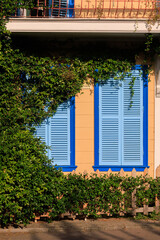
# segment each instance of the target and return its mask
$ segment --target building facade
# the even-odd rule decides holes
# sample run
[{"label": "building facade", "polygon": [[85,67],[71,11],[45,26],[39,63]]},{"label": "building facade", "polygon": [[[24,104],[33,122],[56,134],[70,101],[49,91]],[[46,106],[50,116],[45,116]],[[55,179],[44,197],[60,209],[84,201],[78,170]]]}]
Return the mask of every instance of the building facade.
[{"label": "building facade", "polygon": [[[155,60],[152,71],[148,77],[145,73],[146,66],[143,65],[143,55],[139,55],[136,59],[136,63],[131,70],[131,75],[127,77],[124,82],[120,84],[111,78],[108,81],[98,85],[90,84],[85,84],[82,90],[83,94],[78,94],[68,101],[60,105],[56,113],[53,117],[46,120],[41,126],[37,127],[37,135],[51,147],[47,154],[53,160],[53,164],[60,166],[66,173],[74,171],[82,173],[84,172],[93,173],[98,170],[105,173],[110,169],[115,172],[119,172],[122,168],[128,176],[134,168],[141,175],[147,167],[150,176],[154,177],[156,168],[160,163],[160,129],[159,124],[160,120],[159,101],[159,81],[160,77],[159,72],[160,62],[158,56]],[[160,34],[160,28],[157,20],[152,24],[147,20],[154,18],[159,12],[159,1],[155,0],[148,1],[134,0],[89,0],[68,0],[49,0],[47,1],[35,1],[35,8],[27,10],[19,8],[15,10],[15,15],[11,18],[7,24],[7,28],[12,32],[15,44],[31,52],[34,51],[37,55],[50,57],[57,56],[88,55],[90,56],[108,54],[108,49],[113,50],[120,57],[125,54],[141,48],[144,43],[146,33],[152,33],[154,37]],[[133,102],[132,107],[130,107],[130,84],[131,76],[135,78]]]}]

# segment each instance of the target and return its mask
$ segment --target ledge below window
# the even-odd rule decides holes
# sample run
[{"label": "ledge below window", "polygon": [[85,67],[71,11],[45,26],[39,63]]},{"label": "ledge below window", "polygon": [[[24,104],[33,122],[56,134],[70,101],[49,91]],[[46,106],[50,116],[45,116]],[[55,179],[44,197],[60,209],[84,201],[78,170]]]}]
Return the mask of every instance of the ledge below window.
[{"label": "ledge below window", "polygon": [[71,172],[77,168],[77,166],[54,166],[56,169],[60,169],[64,172]]},{"label": "ledge below window", "polygon": [[133,170],[134,168],[135,170],[140,172],[145,170],[145,168],[149,168],[149,166],[93,166],[94,171],[98,170],[101,171],[108,171],[110,169],[113,171],[120,171],[122,169],[127,172],[129,172]]}]

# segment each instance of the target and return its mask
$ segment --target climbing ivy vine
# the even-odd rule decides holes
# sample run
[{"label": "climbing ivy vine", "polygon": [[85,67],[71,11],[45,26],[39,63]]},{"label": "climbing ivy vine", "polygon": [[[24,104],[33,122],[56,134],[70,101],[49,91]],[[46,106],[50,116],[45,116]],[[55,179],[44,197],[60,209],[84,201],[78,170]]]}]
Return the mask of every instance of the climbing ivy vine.
[{"label": "climbing ivy vine", "polygon": [[[85,81],[88,79],[94,80],[96,82],[109,79],[111,77],[122,81],[126,75],[130,72],[133,62],[129,59],[120,60],[119,58],[113,56],[112,58],[105,57],[93,58],[89,59],[73,57],[71,58],[60,58],[36,57],[33,55],[28,55],[12,47],[10,34],[6,29],[5,24],[9,17],[13,14],[18,7],[27,8],[33,7],[35,1],[31,0],[26,1],[8,0],[6,1],[2,0],[0,15],[0,28],[1,32],[0,37],[0,76],[1,80],[0,84],[1,90],[1,110],[2,116],[1,124],[4,128],[14,126],[33,126],[33,123],[38,124],[48,116],[52,115],[60,103],[68,99],[72,96],[77,94],[81,89]],[[152,35],[148,33],[144,48],[145,60],[151,52],[150,46],[151,46],[153,39]],[[131,100],[135,91],[133,91],[134,80],[133,78],[130,84]]]},{"label": "climbing ivy vine", "polygon": [[[122,81],[130,72],[133,62],[130,58],[124,57],[121,59],[113,55],[112,57],[95,57],[89,58],[79,57],[73,57],[69,58],[65,57],[54,58],[44,57],[37,57],[33,55],[29,55],[12,46],[12,36],[6,29],[6,23],[8,19],[15,11],[18,7],[27,8],[33,7],[34,1],[32,0],[24,1],[18,0],[2,0],[0,10],[0,94],[0,132],[1,134],[13,128],[23,129],[34,131],[33,126],[41,123],[46,117],[51,116],[59,104],[67,100],[74,95],[81,91],[83,84],[89,79],[93,82],[105,81],[111,77]],[[155,53],[159,53],[159,40],[156,41],[151,34],[147,34],[145,45],[143,51],[145,57],[144,62],[146,65],[146,60],[152,58]],[[131,105],[132,103],[134,79],[130,81]],[[134,53],[135,57],[140,53]],[[149,72],[149,67],[147,71]]]},{"label": "climbing ivy vine", "polygon": [[[35,125],[40,124],[46,117],[51,116],[59,104],[81,91],[83,85],[86,81],[97,82],[109,79],[111,77],[123,81],[126,75],[130,73],[133,62],[127,58],[120,59],[114,56],[113,57],[81,58],[75,57],[69,58],[63,57],[59,58],[39,57],[27,54],[17,49],[12,46],[12,35],[6,30],[6,22],[19,6],[26,8],[33,7],[34,0],[23,1],[19,0],[1,0],[0,13],[0,144],[0,225],[5,225],[12,222],[17,223],[22,222],[27,223],[29,220],[34,218],[34,213],[40,214],[49,210],[49,207],[56,206],[57,196],[61,196],[60,183],[63,180],[62,173],[50,167],[51,163],[46,154],[46,146],[39,141],[33,134]],[[160,52],[158,43],[152,47],[154,43],[151,35],[148,35],[146,43],[145,58],[153,56],[155,52]],[[133,90],[134,80],[133,78],[130,84],[131,96],[134,94]],[[61,202],[60,207],[64,206]]]},{"label": "climbing ivy vine", "polygon": [[[14,130],[16,133],[16,129],[30,131],[31,134],[34,130],[34,126],[40,124],[45,118],[50,116],[55,112],[58,105],[80,92],[84,83],[89,80],[96,82],[94,83],[106,80],[110,78],[122,80],[129,74],[133,63],[130,59],[126,57],[120,58],[113,55],[112,57],[94,57],[90,58],[80,57],[59,57],[55,58],[43,57],[39,57],[25,53],[17,49],[12,46],[12,35],[6,30],[6,23],[10,17],[20,5],[24,8],[33,7],[34,1],[32,0],[25,1],[9,0],[1,0],[0,23],[0,135],[3,139],[4,134],[8,134]],[[154,55],[155,51],[159,52],[157,44],[154,50],[153,46],[153,38],[151,34],[147,34],[146,41],[144,48],[145,59]],[[131,104],[132,105],[134,78],[130,81]]]}]

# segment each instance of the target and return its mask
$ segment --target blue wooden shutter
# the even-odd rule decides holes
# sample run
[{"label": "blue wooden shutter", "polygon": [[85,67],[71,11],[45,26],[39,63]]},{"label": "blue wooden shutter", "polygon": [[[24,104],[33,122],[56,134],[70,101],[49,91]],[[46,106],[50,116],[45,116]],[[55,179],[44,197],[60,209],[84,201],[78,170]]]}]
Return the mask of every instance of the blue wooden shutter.
[{"label": "blue wooden shutter", "polygon": [[[125,78],[125,80],[123,84],[123,94],[122,99],[123,97],[123,105],[122,107],[123,111],[122,124],[123,122],[122,131],[122,165],[143,165],[143,87],[142,70],[132,70],[131,75],[130,77]],[[132,77],[136,78],[135,79],[134,88],[133,104],[130,108],[130,89],[129,82],[131,81],[131,76]]]},{"label": "blue wooden shutter", "polygon": [[[141,65],[136,65],[134,69],[130,72],[131,76],[126,76],[124,81],[120,83],[119,89],[115,87],[114,80],[109,79],[109,82],[101,85],[95,85],[94,91],[95,108],[94,106],[95,114],[95,161],[94,170],[100,169],[102,171],[106,171],[110,168],[115,171],[119,171],[122,166],[125,171],[131,171],[135,167],[139,171],[143,171],[148,165],[148,76],[144,71],[146,68],[144,66],[142,71]],[[133,78],[135,79],[134,90],[133,103],[130,107],[131,100],[130,95],[130,82]]]},{"label": "blue wooden shutter", "polygon": [[53,165],[65,166],[69,166],[71,162],[70,156],[71,148],[70,142],[71,138],[70,133],[70,101],[63,103],[58,107],[56,112],[53,116],[53,117],[47,119],[47,120],[43,121],[41,125],[36,127],[36,135],[41,138],[42,142],[44,142],[51,148],[47,152],[48,157],[53,160]]},{"label": "blue wooden shutter", "polygon": [[[49,123],[48,119],[47,119],[43,121],[41,125],[36,127],[36,131],[35,133],[37,137],[40,137],[41,141],[45,143],[47,144],[45,145],[49,145]],[[49,157],[49,151],[48,149],[47,154]]]},{"label": "blue wooden shutter", "polygon": [[119,108],[120,100],[120,89],[119,84],[114,82],[116,81],[110,79],[107,83],[103,83],[105,84],[99,86],[99,164],[102,165],[119,165],[120,163],[120,106]]},{"label": "blue wooden shutter", "polygon": [[59,106],[56,112],[50,120],[50,140],[49,138],[51,148],[50,157],[51,158],[53,159],[53,164],[62,165],[70,165],[70,106],[69,102],[65,102]]},{"label": "blue wooden shutter", "polygon": [[[99,165],[118,166],[138,166],[143,165],[143,85],[142,70],[132,70],[131,75],[126,77],[124,82],[121,83],[122,87],[115,83],[115,80],[108,80],[108,82],[103,84],[99,86]],[[133,102],[132,106],[130,106],[131,101],[130,94],[130,86],[129,84],[133,76],[135,78]]]}]

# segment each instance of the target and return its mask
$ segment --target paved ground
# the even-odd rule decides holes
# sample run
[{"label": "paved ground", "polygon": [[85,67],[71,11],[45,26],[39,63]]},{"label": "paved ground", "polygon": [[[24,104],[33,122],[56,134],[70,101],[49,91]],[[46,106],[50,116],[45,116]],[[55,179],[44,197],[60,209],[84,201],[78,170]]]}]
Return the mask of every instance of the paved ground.
[{"label": "paved ground", "polygon": [[26,228],[21,229],[19,228],[15,229],[11,228],[7,229],[0,229],[0,240],[160,240],[160,221],[156,222],[157,221],[149,221],[151,222],[143,221],[137,221],[125,219],[107,219],[105,220],[99,220],[93,221],[89,220],[85,221],[71,221],[65,220],[67,221],[54,222],[50,224],[40,222],[36,224],[34,223],[30,225]]}]

